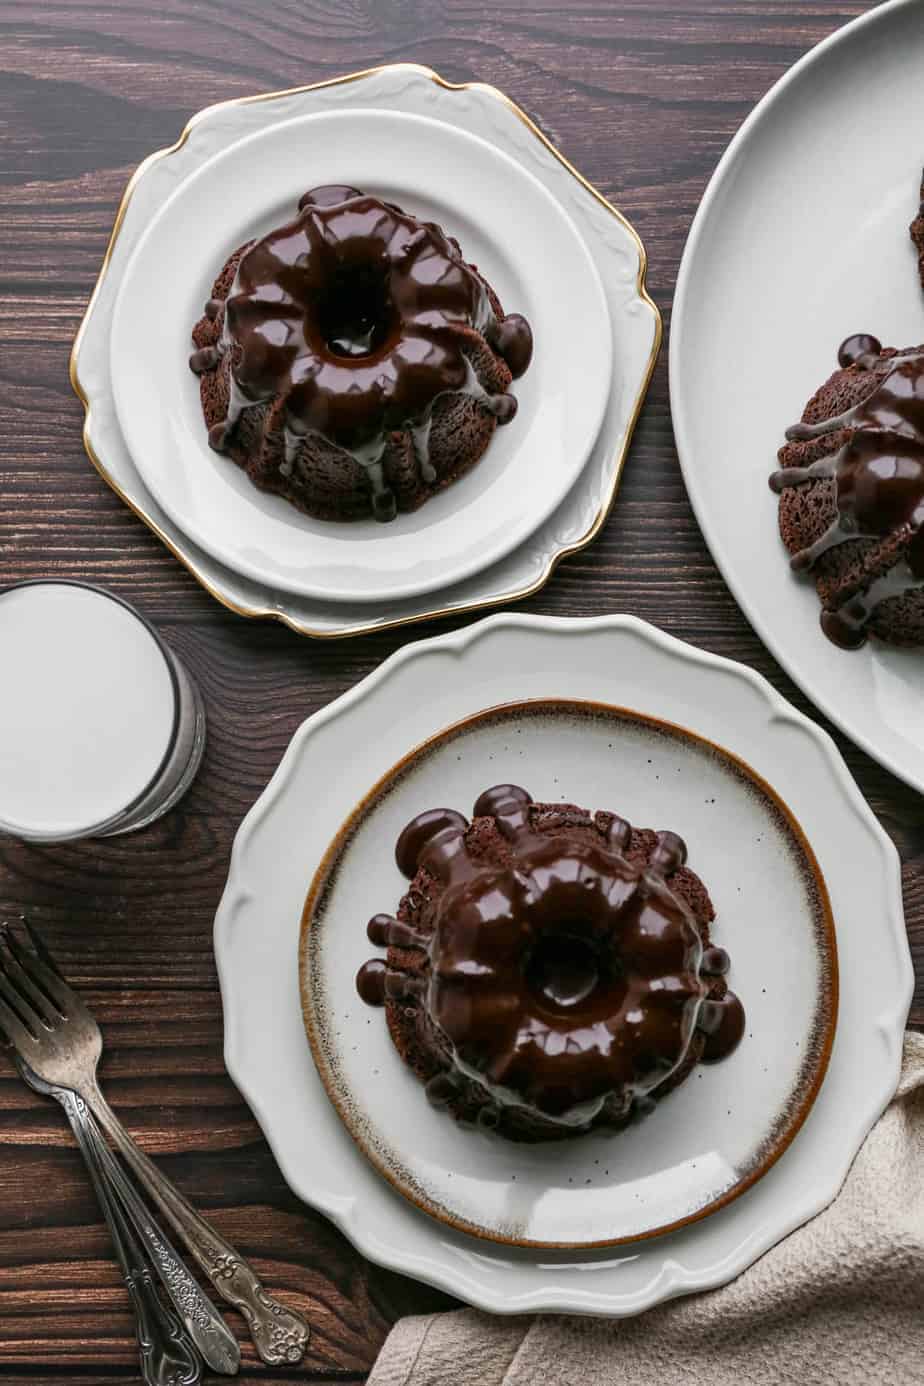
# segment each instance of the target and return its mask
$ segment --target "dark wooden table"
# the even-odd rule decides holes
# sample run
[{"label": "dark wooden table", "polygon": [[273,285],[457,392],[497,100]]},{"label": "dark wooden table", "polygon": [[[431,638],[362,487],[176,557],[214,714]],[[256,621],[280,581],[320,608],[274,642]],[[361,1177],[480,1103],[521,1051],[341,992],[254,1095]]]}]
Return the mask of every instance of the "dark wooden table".
[{"label": "dark wooden table", "polygon": [[[394,59],[419,60],[455,80],[480,78],[501,87],[533,114],[570,159],[630,216],[649,249],[651,289],[668,323],[678,260],[700,194],[729,138],[757,99],[809,46],[868,6],[860,0],[517,0],[275,0],[0,1],[0,437],[0,583],[52,574],[100,582],[137,604],[190,663],[209,705],[210,742],[202,774],[180,811],[136,838],[49,849],[0,842],[0,913],[29,910],[87,994],[107,1032],[104,1085],[129,1126],[175,1181],[256,1264],[267,1283],[308,1314],[315,1329],[310,1356],[294,1378],[264,1370],[245,1343],[244,1374],[255,1380],[361,1381],[395,1317],[450,1303],[438,1293],[366,1264],[331,1226],[289,1194],[258,1128],[223,1069],[221,1009],[211,949],[211,927],[234,833],[303,718],[355,683],[404,641],[431,629],[315,644],[274,625],[237,619],[210,599],[103,484],[83,456],[80,408],[68,385],[67,359],[128,173],[148,151],[172,142],[193,110],[222,98],[305,83]],[[59,1109],[27,1092],[0,1054],[0,1375],[5,1381],[107,1383],[138,1379],[127,1303],[82,1166]],[[802,710],[813,711],[765,652],[728,593],[697,530],[677,464],[669,415],[666,359],[663,354],[637,430],[616,510],[594,546],[562,565],[549,586],[521,609],[560,615],[632,612],[695,644],[755,666]],[[912,1019],[924,1024],[924,818],[921,799],[834,733],[850,767],[903,856],[908,927],[920,978]]]}]

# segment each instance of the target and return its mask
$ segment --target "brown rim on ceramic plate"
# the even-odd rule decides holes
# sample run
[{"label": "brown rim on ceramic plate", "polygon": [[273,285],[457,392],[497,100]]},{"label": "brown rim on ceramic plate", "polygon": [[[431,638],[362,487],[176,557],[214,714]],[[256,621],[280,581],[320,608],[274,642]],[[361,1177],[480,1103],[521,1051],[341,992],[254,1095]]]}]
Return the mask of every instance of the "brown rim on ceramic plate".
[{"label": "brown rim on ceramic plate", "polygon": [[[633,709],[592,700],[548,698],[495,705],[454,723],[411,749],[375,783],[342,824],[314,873],[302,912],[299,947],[299,988],[303,1020],[318,1074],[332,1104],[357,1147],[387,1181],[414,1205],[445,1225],[492,1243],[544,1250],[590,1250],[632,1244],[681,1229],[728,1205],[760,1179],[784,1153],[809,1115],[828,1067],[836,1026],[839,990],[836,933],[826,882],[808,840],[791,810],[764,778],[733,752],[678,724],[644,714]],[[457,1216],[428,1194],[398,1160],[389,1161],[385,1152],[368,1139],[340,1090],[317,1013],[317,997],[311,980],[310,951],[318,942],[319,928],[315,928],[345,851],[364,819],[426,756],[463,735],[475,725],[542,714],[607,718],[690,744],[718,759],[736,779],[743,782],[767,804],[797,852],[811,889],[814,931],[822,965],[814,1021],[797,1080],[781,1115],[753,1163],[730,1189],[685,1217],[630,1235],[589,1242],[546,1241],[501,1235]]]},{"label": "brown rim on ceramic plate", "polygon": [[[115,493],[137,515],[213,598],[242,617],[278,620],[297,633],[321,639],[334,639],[377,632],[450,615],[467,614],[526,598],[544,587],[561,560],[583,549],[596,537],[609,515],[620,484],[625,459],[660,350],[663,331],[661,315],[646,287],[647,253],[641,239],[628,219],[593,186],[544,134],[526,112],[500,90],[483,82],[452,83],[424,65],[409,63],[386,64],[307,85],[231,99],[208,106],[193,115],[173,145],[153,152],[136,168],[124,190],[97,280],[75,337],[69,360],[69,380],[84,409],[83,445],[91,464]],[[638,250],[637,294],[654,312],[654,334],[645,372],[639,387],[604,501],[584,534],[552,555],[539,578],[524,588],[495,597],[361,626],[330,630],[310,629],[273,606],[240,606],[222,594],[205,577],[145,508],[130,498],[111,475],[90,441],[91,402],[79,380],[78,360],[81,341],[105,277],[133,192],[144,173],[155,163],[181,150],[197,124],[212,113],[240,105],[248,105],[354,82],[391,70],[419,73],[438,86],[450,92],[479,91],[506,106],[557,161],[628,231]]]}]

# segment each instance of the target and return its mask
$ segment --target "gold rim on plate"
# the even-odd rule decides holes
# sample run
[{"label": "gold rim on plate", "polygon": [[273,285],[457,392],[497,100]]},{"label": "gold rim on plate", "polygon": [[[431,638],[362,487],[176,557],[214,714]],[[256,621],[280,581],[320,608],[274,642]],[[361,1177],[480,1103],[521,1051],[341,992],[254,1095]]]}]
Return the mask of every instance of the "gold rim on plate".
[{"label": "gold rim on plate", "polygon": [[[596,537],[608,517],[619,487],[625,459],[661,347],[663,327],[660,313],[646,287],[647,255],[643,242],[628,219],[594,187],[546,137],[525,111],[496,87],[480,82],[452,83],[425,66],[410,62],[377,66],[316,83],[232,99],[207,106],[192,116],[174,145],[150,153],[134,171],[122,195],[102,265],[70,351],[69,382],[84,408],[83,445],[89,460],[106,483],[214,599],[237,614],[249,618],[277,620],[299,634],[321,639],[335,639],[374,633],[424,621],[471,613],[529,597],[544,587],[561,560],[583,549]],[[538,579],[523,588],[498,596],[362,625],[326,630],[313,629],[275,606],[240,606],[211,585],[153,517],[127,495],[106,468],[90,441],[91,403],[79,380],[77,363],[81,343],[108,268],[133,193],[143,175],[151,166],[181,149],[196,126],[208,116],[231,107],[249,105],[358,81],[388,71],[418,73],[448,92],[478,91],[506,106],[594,199],[622,224],[636,245],[639,259],[636,288],[639,298],[651,308],[654,316],[654,334],[647,363],[603,503],[584,534],[552,555]]]}]

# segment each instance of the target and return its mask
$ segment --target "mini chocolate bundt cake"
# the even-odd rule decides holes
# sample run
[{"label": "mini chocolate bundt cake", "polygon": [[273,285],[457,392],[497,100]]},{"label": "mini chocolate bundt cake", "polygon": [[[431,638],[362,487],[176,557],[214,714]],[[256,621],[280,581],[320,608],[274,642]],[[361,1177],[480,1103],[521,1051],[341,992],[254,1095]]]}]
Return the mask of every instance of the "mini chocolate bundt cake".
[{"label": "mini chocolate bundt cake", "polygon": [[383,521],[416,507],[470,469],[486,450],[497,424],[512,420],[518,403],[507,387],[527,369],[533,349],[530,327],[520,315],[505,316],[496,293],[436,224],[420,221],[399,208],[347,186],[325,186],[304,194],[294,221],[234,251],[218,275],[201,319],[194,326],[191,368],[201,376],[200,393],[210,444],[239,464],[258,487],[279,494],[306,513],[321,519],[348,520],[370,516]]},{"label": "mini chocolate bundt cake", "polygon": [[779,530],[795,571],[812,571],[822,606],[821,627],[835,643],[847,649],[863,645],[869,633],[895,645],[924,645],[924,346],[898,351],[865,334],[846,339],[838,353],[839,367],[809,401],[799,423],[787,430],[787,441],[778,454],[780,469],[770,477],[771,488],[779,494]]},{"label": "mini chocolate bundt cake", "polygon": [[[869,333],[847,338],[838,350],[838,368],[808,401],[800,422],[787,429],[785,445],[778,452],[779,469],[770,476],[770,486],[779,496],[779,529],[795,571],[812,571],[822,607],[821,627],[832,641],[845,649],[862,646],[870,634],[897,646],[924,646],[924,345],[902,350],[884,347]],[[909,229],[918,251],[921,283],[924,288],[924,186],[920,213]]]},{"label": "mini chocolate bundt cake", "polygon": [[734,1050],[744,1031],[744,1010],[724,982],[729,956],[709,942],[714,909],[703,882],[685,866],[685,845],[674,833],[635,829],[611,812],[590,813],[573,805],[534,803],[522,788],[500,784],[479,796],[470,822],[454,810],[436,809],[422,813],[405,828],[395,849],[398,866],[412,883],[395,916],[378,914],[368,923],[368,938],[389,952],[364,964],[356,979],[363,1000],[386,1007],[388,1027],[398,1052],[423,1084],[430,1101],[462,1121],[523,1142],[560,1139],[598,1128],[616,1130],[653,1109],[656,1102],[686,1078],[698,1060],[718,1060]]},{"label": "mini chocolate bundt cake", "polygon": [[922,287],[924,289],[924,181],[922,181],[919,214],[912,224],[910,230],[912,239],[917,249],[919,269]]}]

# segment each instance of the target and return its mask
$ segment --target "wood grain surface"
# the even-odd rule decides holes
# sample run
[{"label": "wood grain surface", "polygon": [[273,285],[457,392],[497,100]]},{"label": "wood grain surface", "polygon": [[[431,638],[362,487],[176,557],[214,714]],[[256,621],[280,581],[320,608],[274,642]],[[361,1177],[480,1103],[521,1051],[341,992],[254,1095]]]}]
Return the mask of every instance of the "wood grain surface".
[{"label": "wood grain surface", "polygon": [[[132,169],[150,150],[173,141],[193,110],[222,98],[305,83],[390,60],[419,60],[454,80],[486,79],[521,103],[571,160],[630,216],[649,249],[651,289],[668,321],[683,238],[705,185],[728,140],[755,102],[806,49],[868,5],[824,0],[488,0],[157,0],[0,1],[0,583],[51,574],[101,582],[141,607],[192,667],[208,703],[210,741],[202,774],[181,809],[139,837],[52,849],[0,841],[0,913],[27,911],[41,925],[105,1028],[104,1086],[131,1129],[183,1190],[254,1262],[270,1287],[308,1314],[315,1331],[309,1358],[294,1376],[262,1369],[245,1339],[244,1374],[253,1381],[361,1381],[395,1317],[449,1303],[442,1295],[366,1264],[333,1228],[290,1195],[253,1120],[223,1069],[221,1011],[209,935],[235,828],[264,786],[300,720],[360,679],[404,641],[438,627],[332,643],[311,643],[277,626],[238,619],[213,602],[104,485],[82,454],[80,408],[68,385],[67,356],[103,254],[121,191]],[[126,1298],[81,1164],[59,1109],[26,1091],[0,1054],[0,1376],[5,1381],[107,1383],[138,1380]],[[616,510],[592,548],[562,564],[549,586],[521,609],[560,615],[631,612],[707,649],[750,663],[801,709],[813,711],[763,649],[726,590],[697,529],[678,469],[669,416],[666,360],[663,354],[637,430]],[[908,927],[920,978],[912,1019],[924,1023],[924,818],[920,799],[834,732],[847,762],[903,856]]]}]

